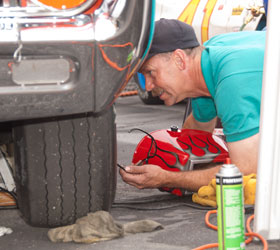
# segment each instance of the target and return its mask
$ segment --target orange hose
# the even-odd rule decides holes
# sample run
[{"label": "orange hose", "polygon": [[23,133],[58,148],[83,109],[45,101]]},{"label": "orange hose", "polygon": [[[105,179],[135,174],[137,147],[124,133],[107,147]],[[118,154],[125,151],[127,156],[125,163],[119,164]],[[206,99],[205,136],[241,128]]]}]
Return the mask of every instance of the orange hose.
[{"label": "orange hose", "polygon": [[218,243],[209,243],[211,244],[207,244],[194,249],[192,250],[202,250],[211,248],[215,248],[218,247]]},{"label": "orange hose", "polygon": [[216,214],[217,212],[217,210],[211,210],[207,212],[205,218],[205,223],[208,227],[213,229],[216,230],[217,230],[217,226],[214,225],[209,222],[210,215],[212,214]]},{"label": "orange hose", "polygon": [[245,236],[250,236],[250,238],[255,237],[259,238],[262,242],[264,247],[262,248],[265,250],[269,249],[268,248],[268,244],[266,240],[259,234],[253,232],[251,233],[245,233]]},{"label": "orange hose", "polygon": [[[246,244],[249,244],[253,239],[253,237],[257,237],[258,238],[262,241],[263,245],[263,250],[267,250],[268,249],[268,245],[266,240],[259,234],[252,232],[251,227],[250,229],[250,224],[254,217],[254,215],[252,215],[247,219],[246,224],[246,228],[248,232],[249,233],[245,233],[245,236],[249,236],[250,237],[246,240],[245,241]],[[208,227],[212,229],[217,230],[217,226],[214,225],[209,222],[210,215],[218,212],[216,211],[218,210],[211,210],[207,212],[205,218],[205,223]],[[196,248],[192,250],[201,250],[218,247],[218,243],[210,243],[212,244],[207,244]]]},{"label": "orange hose", "polygon": [[138,93],[138,91],[136,90],[134,91],[125,91],[119,94],[118,96],[121,97],[128,96],[137,95]]},{"label": "orange hose", "polygon": [[[247,219],[246,224],[246,228],[248,232],[248,233],[252,233],[252,231],[250,227],[250,224],[254,217],[254,215],[252,215]],[[249,237],[245,242],[247,244],[249,244],[253,239],[253,237]]]}]

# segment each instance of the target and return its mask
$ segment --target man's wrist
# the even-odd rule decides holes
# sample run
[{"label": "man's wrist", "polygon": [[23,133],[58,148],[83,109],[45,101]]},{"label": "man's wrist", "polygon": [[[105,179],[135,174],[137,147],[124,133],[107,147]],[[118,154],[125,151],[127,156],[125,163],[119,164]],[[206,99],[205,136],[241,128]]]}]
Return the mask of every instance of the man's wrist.
[{"label": "man's wrist", "polygon": [[162,177],[163,176],[162,180],[161,184],[162,183],[161,187],[176,188],[177,184],[178,178],[175,177],[179,177],[178,173],[173,171],[171,171],[165,170],[164,169]]}]

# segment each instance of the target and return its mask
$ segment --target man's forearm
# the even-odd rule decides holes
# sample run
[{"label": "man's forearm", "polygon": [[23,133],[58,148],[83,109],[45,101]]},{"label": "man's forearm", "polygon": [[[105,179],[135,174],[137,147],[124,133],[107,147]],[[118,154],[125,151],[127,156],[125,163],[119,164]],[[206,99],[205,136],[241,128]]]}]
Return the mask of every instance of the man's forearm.
[{"label": "man's forearm", "polygon": [[202,186],[208,185],[210,181],[214,178],[215,178],[215,174],[219,171],[220,166],[215,166],[217,167],[213,167],[201,170],[186,171],[180,172],[175,172],[167,171],[165,179],[163,183],[162,182],[162,187],[179,188],[188,189],[186,190],[192,191],[196,191]]},{"label": "man's forearm", "polygon": [[215,118],[208,122],[199,122],[194,119],[192,112],[187,118],[184,123],[183,126],[184,129],[194,129],[206,131],[211,132],[213,132],[214,129],[216,124],[217,119]]}]

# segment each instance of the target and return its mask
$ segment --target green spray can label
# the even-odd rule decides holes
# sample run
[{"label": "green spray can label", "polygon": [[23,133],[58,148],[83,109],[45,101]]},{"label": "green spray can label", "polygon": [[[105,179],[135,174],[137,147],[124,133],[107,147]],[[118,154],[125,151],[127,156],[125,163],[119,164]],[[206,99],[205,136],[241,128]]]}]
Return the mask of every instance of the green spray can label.
[{"label": "green spray can label", "polygon": [[216,196],[218,209],[217,214],[218,234],[219,250],[240,250],[245,249],[245,241],[244,214],[243,189],[242,185],[243,181],[242,174],[236,166],[232,164],[224,164],[220,169],[219,173],[216,174]]}]

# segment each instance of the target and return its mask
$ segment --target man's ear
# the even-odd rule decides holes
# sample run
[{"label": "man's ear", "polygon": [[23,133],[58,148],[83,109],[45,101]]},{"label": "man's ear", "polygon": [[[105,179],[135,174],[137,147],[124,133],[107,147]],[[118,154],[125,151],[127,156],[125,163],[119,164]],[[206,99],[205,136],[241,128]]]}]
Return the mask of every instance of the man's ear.
[{"label": "man's ear", "polygon": [[174,60],[176,65],[180,70],[184,70],[186,67],[186,56],[185,52],[181,49],[177,49],[173,52]]}]

